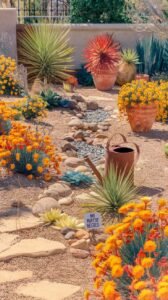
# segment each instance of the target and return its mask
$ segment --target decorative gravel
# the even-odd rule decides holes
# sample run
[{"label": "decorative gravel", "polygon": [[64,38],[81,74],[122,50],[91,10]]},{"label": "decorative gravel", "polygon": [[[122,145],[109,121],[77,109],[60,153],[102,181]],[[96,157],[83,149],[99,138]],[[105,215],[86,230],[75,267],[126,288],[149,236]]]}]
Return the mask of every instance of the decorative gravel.
[{"label": "decorative gravel", "polygon": [[102,122],[108,118],[109,118],[110,114],[108,111],[104,111],[103,109],[99,109],[95,110],[90,110],[86,111],[85,116],[84,114],[83,121],[85,121],[87,123],[98,123]]},{"label": "decorative gravel", "polygon": [[84,156],[88,155],[93,162],[95,162],[101,159],[105,154],[105,149],[103,147],[96,145],[88,145],[86,142],[82,141],[75,141],[71,143],[76,147],[78,156],[79,158],[83,158]]}]

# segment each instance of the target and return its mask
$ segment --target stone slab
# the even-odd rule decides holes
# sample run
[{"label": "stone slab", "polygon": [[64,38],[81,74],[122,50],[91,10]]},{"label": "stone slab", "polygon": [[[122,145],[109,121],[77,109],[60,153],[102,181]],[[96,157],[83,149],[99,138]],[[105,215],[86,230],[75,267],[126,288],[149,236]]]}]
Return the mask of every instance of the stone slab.
[{"label": "stone slab", "polygon": [[0,219],[0,233],[14,232],[15,231],[25,229],[33,228],[37,227],[41,225],[41,221],[39,219],[32,215],[31,209],[29,210],[20,209],[12,208],[7,216],[1,216]]},{"label": "stone slab", "polygon": [[0,253],[8,249],[15,243],[16,243],[18,235],[5,233],[1,233],[3,234],[0,234]]},{"label": "stone slab", "polygon": [[44,239],[39,237],[40,238],[32,239],[24,239],[10,247],[9,249],[5,251],[0,253],[0,261],[5,261],[13,258],[22,256],[25,257],[25,256],[32,257],[39,257],[52,255],[61,253],[65,252],[66,248],[62,243],[56,241]]},{"label": "stone slab", "polygon": [[80,288],[81,287],[68,284],[64,284],[55,282],[50,282],[46,280],[32,283],[30,283],[26,285],[22,285],[17,288],[16,292],[18,295],[22,295],[24,296],[37,298],[43,300],[63,300],[68,297],[71,297],[72,295],[80,290]]},{"label": "stone slab", "polygon": [[1,270],[0,273],[0,284],[10,282],[12,282],[25,279],[30,279],[32,276],[32,271],[13,271]]}]

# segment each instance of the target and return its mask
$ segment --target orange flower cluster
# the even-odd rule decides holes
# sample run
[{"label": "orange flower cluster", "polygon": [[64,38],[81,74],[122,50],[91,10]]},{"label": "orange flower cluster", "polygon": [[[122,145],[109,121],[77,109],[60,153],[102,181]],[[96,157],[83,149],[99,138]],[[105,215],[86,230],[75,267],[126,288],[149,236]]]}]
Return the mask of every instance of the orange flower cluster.
[{"label": "orange flower cluster", "polygon": [[15,60],[9,57],[4,57],[6,56],[2,55],[0,57],[0,95],[12,95],[16,96],[20,94],[20,88],[18,84],[18,83],[14,77],[14,73],[16,69],[16,64]]},{"label": "orange flower cluster", "polygon": [[18,111],[15,109],[13,109],[3,101],[1,99],[0,104],[0,120],[6,121],[9,120],[14,120],[16,115],[18,114]]},{"label": "orange flower cluster", "polygon": [[91,299],[95,298],[103,300],[122,300],[126,299],[135,300],[164,300],[168,299],[168,212],[168,202],[164,199],[158,200],[158,210],[156,213],[151,210],[150,205],[151,199],[148,197],[143,197],[139,203],[129,203],[121,207],[119,211],[122,217],[122,222],[107,227],[105,232],[110,235],[104,243],[99,243],[96,247],[96,253],[95,258],[92,264],[96,271],[96,275],[94,281],[95,290],[90,292],[88,289],[85,293],[85,299]]},{"label": "orange flower cluster", "polygon": [[12,127],[8,135],[0,135],[0,166],[5,167],[10,171],[14,171],[20,173],[26,174],[29,179],[43,175],[45,180],[47,181],[51,179],[51,171],[54,170],[59,174],[61,169],[59,169],[61,158],[55,152],[55,148],[51,141],[51,139],[48,135],[44,136],[38,131],[34,131],[30,128],[17,122],[13,122]]},{"label": "orange flower cluster", "polygon": [[69,79],[66,80],[66,84],[67,83],[71,85],[76,86],[78,85],[78,81],[76,77],[75,76],[71,76],[67,78]]}]

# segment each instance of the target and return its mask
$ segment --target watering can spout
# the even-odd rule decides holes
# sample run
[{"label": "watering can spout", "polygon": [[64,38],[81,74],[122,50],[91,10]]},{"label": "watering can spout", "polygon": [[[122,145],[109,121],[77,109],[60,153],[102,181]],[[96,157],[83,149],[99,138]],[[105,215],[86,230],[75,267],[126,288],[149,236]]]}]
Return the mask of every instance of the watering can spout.
[{"label": "watering can spout", "polygon": [[85,156],[84,158],[86,163],[88,164],[98,179],[101,183],[102,184],[103,183],[103,179],[100,173],[97,169],[95,165],[93,163],[89,157],[90,156]]}]

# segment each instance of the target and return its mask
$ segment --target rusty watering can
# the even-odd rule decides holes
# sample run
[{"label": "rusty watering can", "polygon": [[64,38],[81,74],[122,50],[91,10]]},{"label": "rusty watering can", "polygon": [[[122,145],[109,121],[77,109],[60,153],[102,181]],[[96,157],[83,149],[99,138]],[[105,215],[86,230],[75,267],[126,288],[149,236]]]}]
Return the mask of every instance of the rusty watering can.
[{"label": "rusty watering can", "polygon": [[[108,175],[110,168],[112,164],[116,169],[118,174],[124,172],[125,177],[126,176],[132,172],[132,178],[134,181],[134,167],[138,160],[140,155],[140,150],[139,146],[135,143],[131,143],[135,146],[137,154],[135,158],[135,150],[132,148],[127,146],[126,144],[130,144],[129,143],[124,135],[119,133],[117,133],[111,137],[108,141],[106,147],[105,171],[105,176],[109,176]],[[101,175],[92,162],[88,156],[87,157],[86,155],[85,160],[89,165],[92,169],[94,173],[97,177],[101,183],[103,183],[103,179]],[[123,142],[119,144],[111,144],[111,143],[115,135],[119,135],[123,138]]]}]

